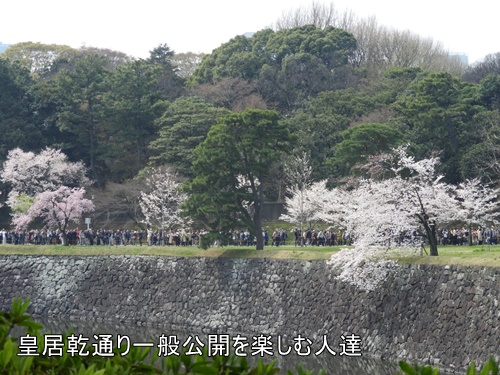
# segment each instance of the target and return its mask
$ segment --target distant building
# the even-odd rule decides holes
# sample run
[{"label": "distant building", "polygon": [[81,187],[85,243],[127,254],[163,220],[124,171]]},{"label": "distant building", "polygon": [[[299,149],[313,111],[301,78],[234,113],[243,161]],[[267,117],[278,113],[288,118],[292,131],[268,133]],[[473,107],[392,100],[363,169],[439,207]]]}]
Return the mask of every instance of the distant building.
[{"label": "distant building", "polygon": [[0,53],[3,53],[6,49],[10,47],[12,45],[6,44],[4,44],[0,42]]},{"label": "distant building", "polygon": [[450,53],[449,55],[457,59],[461,62],[466,65],[469,65],[468,56],[466,53],[461,52],[458,52],[454,53]]}]

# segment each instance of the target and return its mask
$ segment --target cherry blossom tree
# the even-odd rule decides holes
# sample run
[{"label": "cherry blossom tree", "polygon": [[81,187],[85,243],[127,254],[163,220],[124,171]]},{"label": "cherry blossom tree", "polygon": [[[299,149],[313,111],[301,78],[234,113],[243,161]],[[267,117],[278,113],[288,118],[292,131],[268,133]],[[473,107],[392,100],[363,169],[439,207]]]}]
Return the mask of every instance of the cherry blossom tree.
[{"label": "cherry blossom tree", "polygon": [[[436,167],[439,162],[438,158],[434,157],[416,161],[412,156],[408,154],[406,145],[393,149],[392,157],[382,157],[378,159],[388,166],[391,177],[381,180],[368,179],[358,181],[358,186],[342,196],[344,202],[341,217],[342,224],[354,233],[356,242],[367,246],[378,245],[389,246],[390,242],[400,238],[402,233],[415,231],[429,242],[431,256],[437,256],[437,225],[459,220],[459,206],[456,197],[456,187],[442,181],[443,176],[436,174]],[[330,210],[323,213],[323,219],[331,220],[339,217],[338,209],[333,218]],[[325,207],[333,207],[332,202]]]},{"label": "cherry blossom tree", "polygon": [[19,194],[23,193],[33,198],[38,194],[47,191],[56,191],[60,186],[79,187],[86,187],[92,183],[86,176],[87,170],[83,162],[70,162],[67,157],[61,150],[49,148],[46,148],[37,154],[30,152],[24,152],[20,148],[16,148],[9,151],[0,174],[1,181],[10,185],[13,191]]},{"label": "cherry blossom tree", "polygon": [[326,263],[338,270],[339,274],[336,277],[337,279],[353,285],[358,288],[367,291],[375,291],[389,276],[394,275],[398,272],[399,266],[394,260],[389,258],[390,254],[385,252],[381,252],[379,248],[372,247],[361,250],[357,247],[353,249],[349,248],[341,249],[338,253],[334,254],[328,262]]},{"label": "cherry blossom tree", "polygon": [[311,185],[313,169],[311,165],[310,157],[307,153],[303,152],[303,153],[290,157],[285,163],[285,171],[287,179],[292,187],[296,187],[299,189],[304,189]]},{"label": "cherry blossom tree", "polygon": [[[497,199],[498,195],[498,189],[493,189],[481,183],[479,179],[468,180],[458,185],[456,192],[459,204],[459,211],[458,215],[460,220],[466,224],[470,235],[472,233],[472,227],[474,224],[484,226],[488,223],[496,223],[498,216],[498,207],[499,203]],[[472,245],[472,235],[469,236],[469,245]]]},{"label": "cherry blossom tree", "polygon": [[181,191],[177,176],[171,170],[159,168],[153,170],[149,177],[146,178],[146,192],[142,191],[139,203],[145,218],[144,220],[147,225],[162,231],[167,230],[173,230],[176,228],[181,227],[187,224],[186,219],[181,216],[180,204],[186,199],[187,195]]},{"label": "cherry blossom tree", "polygon": [[397,266],[391,258],[394,254],[405,255],[413,255],[422,248],[422,238],[426,239],[430,246],[430,255],[438,256],[437,230],[439,226],[458,221],[467,223],[470,233],[472,224],[484,225],[489,222],[496,222],[498,205],[498,190],[483,185],[478,179],[467,181],[456,186],[443,182],[443,177],[435,171],[439,161],[436,156],[417,161],[409,154],[405,146],[393,149],[392,154],[384,154],[372,159],[369,166],[372,178],[353,180],[349,186],[327,190],[325,181],[308,186],[303,190],[290,188],[290,196],[287,200],[287,214],[281,218],[295,223],[303,217],[308,220],[321,221],[341,227],[349,233],[354,243],[354,248],[342,250],[331,257],[329,264],[339,271],[338,278],[366,290],[373,290],[388,276],[397,272]]},{"label": "cherry blossom tree", "polygon": [[395,186],[387,181],[359,180],[355,187],[333,189],[324,195],[325,200],[320,211],[316,213],[315,218],[342,228],[348,232],[354,244],[354,248],[344,248],[332,256],[327,263],[338,272],[336,278],[367,291],[375,290],[386,278],[398,272],[398,265],[392,258],[393,252],[387,251],[396,247],[401,251],[414,253],[414,249],[411,245],[411,241],[404,241],[400,234],[408,232],[413,225],[409,217],[399,211],[397,199],[387,198],[396,196]]},{"label": "cherry blossom tree", "polygon": [[398,270],[398,265],[392,258],[396,255],[415,255],[420,246],[420,242],[413,234],[415,227],[415,220],[407,213],[400,210],[400,204],[397,198],[397,187],[389,181],[360,180],[355,187],[333,189],[328,199],[328,204],[324,206],[326,209],[317,217],[321,220],[332,223],[348,232],[354,244],[354,248],[345,248],[333,255],[328,263],[339,272],[337,278],[368,291],[373,290],[390,275],[395,274]]},{"label": "cherry blossom tree", "polygon": [[38,194],[35,203],[30,206],[26,213],[14,218],[13,223],[19,229],[24,228],[36,218],[41,218],[47,226],[56,228],[60,231],[63,246],[68,244],[66,233],[70,222],[78,223],[84,212],[91,212],[95,209],[92,201],[84,198],[85,192],[85,188],[70,188],[66,186],[62,186],[54,191],[48,191]]},{"label": "cherry blossom tree", "polygon": [[398,264],[391,258],[397,253],[401,255],[414,255],[420,247],[421,242],[414,234],[419,226],[414,210],[408,208],[408,202],[403,201],[400,178],[393,178],[388,180],[377,181],[371,180],[362,180],[358,182],[358,186],[348,191],[343,189],[335,189],[329,196],[329,202],[325,207],[329,209],[323,211],[318,217],[330,223],[335,223],[349,232],[354,244],[354,248],[346,248],[333,255],[327,264],[338,270],[337,278],[364,290],[369,291],[375,290],[386,278],[398,272]]},{"label": "cherry blossom tree", "polygon": [[350,233],[351,238],[357,247],[364,248],[376,246],[387,248],[400,245],[402,240],[401,234],[406,233],[415,229],[415,223],[410,214],[401,209],[402,205],[398,197],[399,191],[397,185],[390,180],[379,181],[367,180],[361,180],[356,188],[348,191],[340,188],[336,189],[330,193],[326,209],[319,218],[338,225]]},{"label": "cherry blossom tree", "polygon": [[[407,153],[406,147],[395,148],[392,158],[384,157],[380,159],[386,163],[391,160],[390,173],[391,177],[383,180],[361,180],[349,190],[336,189],[330,194],[325,194],[328,202],[317,216],[321,220],[337,223],[351,232],[355,244],[354,249],[344,249],[331,257],[329,263],[340,271],[338,278],[367,290],[373,290],[385,277],[398,270],[390,258],[396,248],[400,254],[414,254],[420,245],[419,236],[426,239],[430,245],[430,255],[437,256],[437,226],[452,222],[461,221],[468,224],[494,221],[497,205],[497,191],[481,184],[479,180],[468,181],[457,186],[444,183],[441,176],[436,173],[438,159],[433,157],[417,161]],[[416,232],[419,237],[414,236]]]},{"label": "cherry blossom tree", "polygon": [[280,220],[283,220],[287,222],[298,224],[302,234],[305,223],[309,223],[319,220],[321,213],[325,210],[324,206],[327,198],[331,193],[326,186],[327,180],[323,180],[309,185],[303,185],[297,184],[287,189],[289,196],[285,198],[285,204],[286,214],[280,215]]},{"label": "cherry blossom tree", "polygon": [[11,214],[14,219],[20,217],[27,212],[31,204],[40,193],[54,191],[63,186],[74,187],[87,187],[92,183],[86,176],[86,168],[83,162],[70,162],[67,157],[61,150],[49,148],[46,148],[37,154],[33,152],[25,152],[18,147],[9,151],[0,174],[0,179],[3,183],[7,183],[11,188],[7,198],[6,203],[11,209]]},{"label": "cherry blossom tree", "polygon": [[[394,148],[392,157],[385,156],[379,159],[386,165],[390,164],[389,169],[392,177],[381,180],[368,179],[358,181],[357,186],[348,191],[340,189],[324,194],[327,201],[322,210],[315,215],[317,219],[340,225],[351,232],[356,244],[366,246],[381,246],[390,247],[403,239],[402,234],[416,232],[429,242],[431,256],[438,256],[437,228],[441,225],[458,221],[466,223],[469,227],[473,224],[483,224],[496,221],[497,199],[498,191],[487,187],[477,179],[467,181],[456,186],[443,182],[443,176],[436,174],[436,167],[439,162],[438,158],[433,157],[416,161],[407,151],[407,147]],[[378,179],[381,173],[377,173]]]},{"label": "cherry blossom tree", "polygon": [[285,172],[290,185],[287,189],[287,196],[285,199],[285,208],[287,213],[281,216],[280,219],[289,222],[299,224],[300,233],[303,233],[304,222],[311,222],[314,211],[310,205],[309,197],[316,195],[321,197],[321,192],[314,192],[310,190],[312,182],[311,178],[313,170],[311,164],[310,158],[305,152],[299,155],[296,155],[287,160],[285,164]]},{"label": "cherry blossom tree", "polygon": [[407,146],[402,146],[395,149],[396,162],[392,169],[396,176],[390,180],[399,192],[400,211],[416,219],[416,226],[422,236],[426,238],[429,244],[431,256],[438,256],[437,228],[439,224],[454,221],[460,219],[458,202],[456,198],[456,187],[442,181],[443,176],[436,173],[436,167],[439,162],[438,158],[434,157],[417,161],[407,153]]}]

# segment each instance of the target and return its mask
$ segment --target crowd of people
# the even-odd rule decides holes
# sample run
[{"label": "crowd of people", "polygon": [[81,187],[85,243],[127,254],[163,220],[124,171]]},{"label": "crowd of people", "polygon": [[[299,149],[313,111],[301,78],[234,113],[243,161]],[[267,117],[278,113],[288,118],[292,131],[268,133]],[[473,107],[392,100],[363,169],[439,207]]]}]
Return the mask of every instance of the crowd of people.
[{"label": "crowd of people", "polygon": [[[331,228],[316,231],[315,229],[310,228],[306,230],[302,231],[299,229],[293,229],[292,234],[294,242],[289,241],[289,235],[285,228],[276,228],[270,235],[268,230],[263,231],[264,243],[265,246],[275,246],[277,247],[289,244],[293,244],[296,246],[325,246],[346,245],[350,244],[350,238],[348,232],[336,231]],[[255,236],[251,236],[249,231],[234,231],[232,237],[233,245],[246,246],[255,245],[256,241]]]},{"label": "crowd of people", "polygon": [[[197,246],[205,231],[185,230],[178,231],[142,230],[124,230],[82,229],[77,228],[67,231],[67,243],[71,245],[92,246],[106,245],[111,246],[141,246],[145,245],[152,246]],[[335,246],[350,245],[352,241],[350,233],[330,227],[326,229],[317,229],[309,228],[305,230],[293,229],[290,238],[285,228],[277,228],[270,233],[267,229],[263,233],[265,246],[280,246],[291,244],[298,246]],[[470,230],[464,226],[460,228],[442,229],[437,232],[439,245],[466,245],[471,241],[473,245],[494,244],[500,243],[500,230],[493,227],[477,227]],[[1,229],[0,234],[0,244],[34,244],[39,245],[62,244],[62,231],[45,228],[43,229],[25,230],[19,231]],[[247,230],[236,230],[231,235],[232,246],[255,246],[257,239]],[[413,237],[417,237],[415,231]]]},{"label": "crowd of people", "polygon": [[[157,230],[124,230],[82,229],[77,228],[67,231],[67,243],[71,245],[92,246],[106,245],[111,246],[141,246],[145,245],[154,246],[197,246],[204,231],[187,230],[168,232]],[[347,245],[351,243],[348,233],[331,229],[321,230],[308,229],[301,232],[298,228],[292,231],[294,242],[290,241],[288,232],[283,228],[278,228],[270,233],[267,229],[263,233],[265,246],[280,246],[291,244],[298,246],[324,246]],[[31,230],[8,230],[2,229],[0,233],[0,244],[32,244],[39,245],[62,244],[62,232],[57,229],[44,228]],[[232,246],[255,246],[257,239],[249,230],[236,230],[231,235]]]},{"label": "crowd of people", "polygon": [[[122,246],[130,245],[134,246],[151,245],[172,245],[179,246],[198,245],[200,232],[192,231],[182,231],[165,233],[161,231],[145,230],[125,230],[83,229],[76,228],[66,232],[68,245],[95,246],[103,245],[114,246]],[[44,228],[44,229],[13,231],[8,231],[4,229],[0,232],[2,244],[34,244],[39,245],[58,244],[62,244],[62,232],[57,229]]]},{"label": "crowd of people", "polygon": [[471,241],[473,245],[488,245],[498,244],[500,239],[500,230],[493,227],[483,227],[471,228],[471,230],[465,227],[446,229],[438,231],[438,240],[440,245],[467,245]]},{"label": "crowd of people", "polygon": [[302,231],[298,229],[294,229],[295,245],[314,246],[330,246],[349,245],[351,242],[351,238],[350,233],[345,231],[339,230],[337,231],[330,227],[330,228],[322,230],[322,229],[317,230],[310,228],[306,230]]}]

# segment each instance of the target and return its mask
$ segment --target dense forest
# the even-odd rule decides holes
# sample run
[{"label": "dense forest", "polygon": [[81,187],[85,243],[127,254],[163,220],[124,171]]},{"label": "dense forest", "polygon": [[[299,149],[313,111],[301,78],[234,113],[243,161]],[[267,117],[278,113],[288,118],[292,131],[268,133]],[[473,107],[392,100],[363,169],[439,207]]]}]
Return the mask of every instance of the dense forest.
[{"label": "dense forest", "polygon": [[[500,138],[500,53],[490,55],[472,66],[465,66],[434,43],[407,32],[388,30],[367,21],[341,24],[329,18],[298,19],[291,16],[280,20],[275,28],[258,31],[251,37],[237,36],[205,56],[192,53],[177,54],[164,44],[152,49],[147,59],[136,59],[118,51],[26,42],[13,45],[0,56],[0,162],[4,162],[9,150],[19,147],[25,151],[38,152],[48,146],[62,150],[71,161],[83,161],[95,186],[91,189],[102,222],[112,222],[114,217],[136,216],[142,174],[149,167],[172,166],[184,180],[193,177],[194,149],[206,138],[209,131],[221,117],[251,109],[276,110],[280,122],[293,136],[289,154],[307,153],[310,157],[314,180],[328,178],[332,186],[340,184],[348,177],[365,173],[359,166],[366,163],[370,156],[407,143],[417,159],[438,154],[442,162],[440,168],[447,182],[455,183],[479,176],[485,183],[497,183],[499,176]],[[286,182],[284,157],[272,165],[265,193],[265,201],[283,201]],[[8,211],[3,207],[3,224],[8,225]],[[9,186],[4,185],[2,196],[6,198]]]}]

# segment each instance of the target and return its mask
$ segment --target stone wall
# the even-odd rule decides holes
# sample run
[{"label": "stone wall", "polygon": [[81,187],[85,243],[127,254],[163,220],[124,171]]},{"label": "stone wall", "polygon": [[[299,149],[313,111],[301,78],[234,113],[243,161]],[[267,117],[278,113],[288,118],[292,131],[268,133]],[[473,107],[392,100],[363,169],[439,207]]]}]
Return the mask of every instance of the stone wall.
[{"label": "stone wall", "polygon": [[139,256],[64,257],[60,256],[1,256],[0,261],[0,309],[9,308],[13,296],[31,297],[31,313],[38,316],[85,319],[103,322],[127,322],[145,325],[160,325],[197,332],[216,332],[237,334],[262,333],[294,337],[300,334],[319,344],[325,334],[330,338],[353,333],[361,336],[364,354],[387,358],[464,367],[473,360],[482,364],[490,355],[500,356],[500,278],[498,269],[402,265],[399,276],[386,280],[380,291],[368,293],[336,280],[334,272],[324,261],[297,261],[291,260],[186,258]]}]

